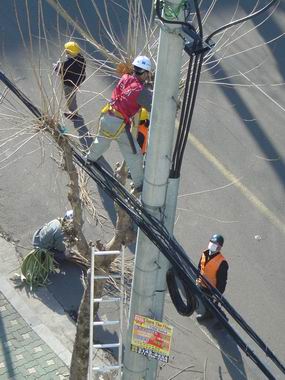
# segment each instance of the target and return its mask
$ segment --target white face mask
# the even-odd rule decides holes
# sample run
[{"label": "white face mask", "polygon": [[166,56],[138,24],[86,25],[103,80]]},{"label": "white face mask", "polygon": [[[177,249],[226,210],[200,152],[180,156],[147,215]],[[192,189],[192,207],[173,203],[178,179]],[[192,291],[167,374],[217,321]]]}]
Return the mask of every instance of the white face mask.
[{"label": "white face mask", "polygon": [[209,253],[212,254],[217,252],[218,250],[219,245],[218,247],[218,245],[212,242],[209,242],[208,247]]}]

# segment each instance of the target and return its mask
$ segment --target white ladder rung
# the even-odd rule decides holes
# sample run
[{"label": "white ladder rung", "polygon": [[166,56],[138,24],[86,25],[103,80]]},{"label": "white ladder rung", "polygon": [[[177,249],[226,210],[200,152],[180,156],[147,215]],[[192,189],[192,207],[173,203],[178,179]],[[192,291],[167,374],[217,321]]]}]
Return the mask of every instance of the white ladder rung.
[{"label": "white ladder rung", "polygon": [[117,302],[121,300],[121,298],[119,297],[111,297],[107,298],[96,298],[95,297],[94,302],[100,303],[109,302],[111,303],[112,302]]},{"label": "white ladder rung", "polygon": [[94,279],[96,280],[107,279],[111,278],[116,279],[117,277],[117,279],[121,278],[121,275],[118,274],[112,275],[111,274],[106,276],[104,275],[94,275]]},{"label": "white ladder rung", "polygon": [[120,343],[113,343],[108,344],[94,344],[93,347],[98,349],[111,348],[115,348],[120,346]]},{"label": "white ladder rung", "polygon": [[[120,251],[103,251],[99,252],[92,248],[91,261],[91,274],[90,281],[92,285],[90,287],[90,309],[89,332],[89,355],[88,380],[93,380],[93,371],[104,372],[111,372],[113,370],[117,370],[116,377],[119,380],[122,378],[122,341],[123,321],[124,309],[123,311],[124,289],[124,248]],[[94,321],[94,304],[107,303],[117,302],[120,307],[119,317],[115,316],[118,320],[107,320]],[[93,344],[93,333],[96,328],[95,326],[106,326],[109,325],[113,325],[118,335],[118,341],[115,343],[103,343]],[[96,257],[101,256],[109,256],[120,257],[121,269],[110,273],[102,271],[96,271],[96,267],[97,261]],[[101,366],[97,364],[97,366],[93,367],[93,360],[97,359],[94,357],[95,351],[101,349],[118,349],[118,358],[117,363],[107,363]],[[94,282],[100,280],[106,280],[104,281],[113,280],[119,287],[119,293],[109,294],[111,295],[94,294]]]},{"label": "white ladder rung", "polygon": [[119,251],[103,251],[99,252],[94,252],[94,254],[93,252],[94,256],[98,256],[113,255],[119,255],[122,253]]},{"label": "white ladder rung", "polygon": [[119,321],[118,320],[114,321],[110,321],[112,320],[108,321],[99,321],[93,322],[94,327],[95,326],[110,325],[114,325],[119,324]]},{"label": "white ladder rung", "polygon": [[119,365],[116,365],[112,366],[106,366],[98,367],[100,366],[93,367],[94,372],[95,371],[104,372],[108,372],[112,370],[116,370],[121,368],[121,366]]}]

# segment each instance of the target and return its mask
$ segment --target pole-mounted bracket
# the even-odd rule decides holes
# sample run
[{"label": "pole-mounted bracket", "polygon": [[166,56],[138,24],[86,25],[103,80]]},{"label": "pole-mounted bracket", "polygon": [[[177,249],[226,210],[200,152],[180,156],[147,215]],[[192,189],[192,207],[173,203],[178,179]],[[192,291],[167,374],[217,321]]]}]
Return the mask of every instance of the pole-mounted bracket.
[{"label": "pole-mounted bracket", "polygon": [[211,40],[207,43],[203,41],[198,33],[189,25],[189,27],[183,24],[182,29],[182,34],[180,34],[180,35],[184,41],[184,49],[185,51],[189,56],[203,54],[201,53],[205,53],[210,50],[211,50],[214,45],[214,44]]}]

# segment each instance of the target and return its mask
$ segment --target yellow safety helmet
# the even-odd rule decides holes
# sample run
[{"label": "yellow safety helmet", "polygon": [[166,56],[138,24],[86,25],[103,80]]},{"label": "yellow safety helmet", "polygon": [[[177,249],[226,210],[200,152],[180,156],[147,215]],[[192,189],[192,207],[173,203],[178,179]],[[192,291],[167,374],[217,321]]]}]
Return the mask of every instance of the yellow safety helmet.
[{"label": "yellow safety helmet", "polygon": [[73,56],[75,56],[79,54],[80,52],[80,47],[77,43],[73,41],[68,41],[70,42],[65,43],[64,48],[66,52],[67,53]]},{"label": "yellow safety helmet", "polygon": [[149,120],[149,113],[145,108],[141,108],[140,115],[139,117],[140,121],[147,120]]}]

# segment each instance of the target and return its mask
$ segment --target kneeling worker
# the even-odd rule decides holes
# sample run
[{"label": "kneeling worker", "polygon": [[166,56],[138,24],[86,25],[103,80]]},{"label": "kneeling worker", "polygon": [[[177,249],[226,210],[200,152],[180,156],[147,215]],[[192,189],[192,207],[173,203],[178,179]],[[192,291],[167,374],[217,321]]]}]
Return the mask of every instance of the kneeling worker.
[{"label": "kneeling worker", "polygon": [[40,228],[35,232],[32,241],[34,247],[46,250],[54,254],[54,259],[59,263],[64,261],[70,256],[70,252],[65,242],[72,235],[73,227],[73,210],[68,210],[65,214],[63,218],[58,218],[51,221]]}]

